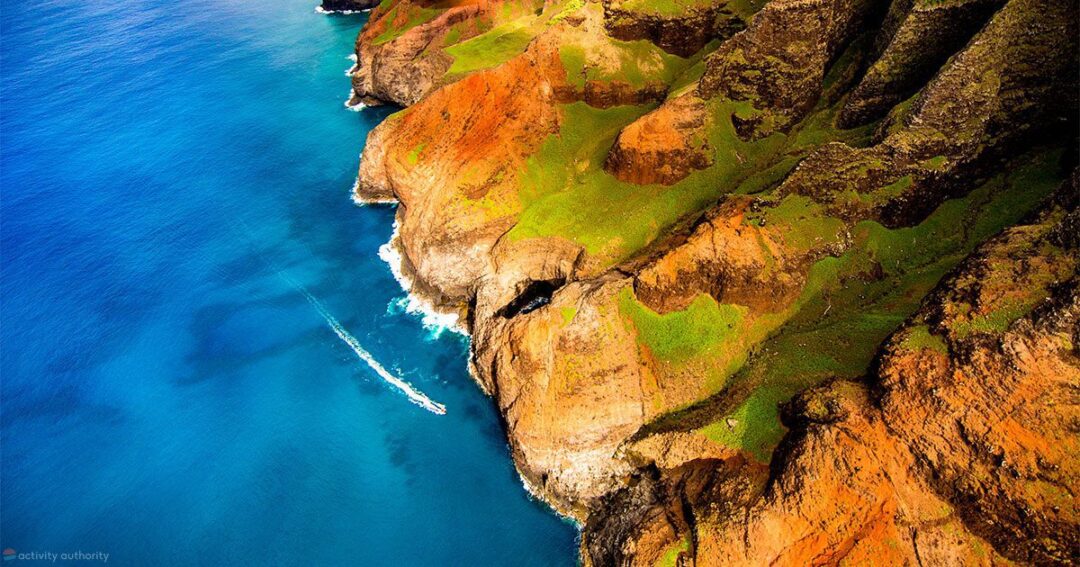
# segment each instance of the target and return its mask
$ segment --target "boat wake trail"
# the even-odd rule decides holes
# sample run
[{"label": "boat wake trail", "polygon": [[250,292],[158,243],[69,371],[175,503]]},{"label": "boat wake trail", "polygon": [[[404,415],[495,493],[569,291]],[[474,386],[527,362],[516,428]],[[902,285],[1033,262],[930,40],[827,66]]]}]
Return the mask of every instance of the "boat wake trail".
[{"label": "boat wake trail", "polygon": [[365,363],[386,382],[393,386],[406,395],[410,401],[433,413],[441,415],[447,414],[445,405],[434,401],[402,379],[396,376],[379,363],[367,350],[363,348],[355,337],[349,333],[335,317],[328,311],[324,305],[303,286],[279,271],[278,275],[300,292],[322,317],[328,325],[342,341],[346,343],[359,359]]},{"label": "boat wake trail", "polygon": [[[347,331],[337,318],[333,316],[322,302],[317,298],[304,286],[292,278],[274,262],[257,252],[273,271],[307,300],[339,338],[350,347],[357,357],[386,382],[406,395],[411,402],[433,413],[440,415],[446,415],[446,406],[431,399],[404,380],[394,375],[374,358],[359,342],[356,338]],[[241,220],[240,224],[253,242],[254,236],[247,224]]]}]

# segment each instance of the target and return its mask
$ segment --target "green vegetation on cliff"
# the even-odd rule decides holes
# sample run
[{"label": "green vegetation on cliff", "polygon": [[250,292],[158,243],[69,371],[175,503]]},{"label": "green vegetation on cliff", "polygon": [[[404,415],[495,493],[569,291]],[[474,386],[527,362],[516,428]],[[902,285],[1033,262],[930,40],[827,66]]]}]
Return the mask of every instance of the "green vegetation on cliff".
[{"label": "green vegetation on cliff", "polygon": [[[942,276],[986,238],[1025,217],[1061,180],[1057,174],[1058,152],[1043,153],[1021,159],[1014,173],[992,179],[966,197],[947,201],[916,227],[891,230],[867,220],[854,227],[855,245],[842,256],[821,259],[812,270],[800,308],[776,334],[754,348],[755,354],[731,383],[749,393],[740,403],[728,401],[729,413],[700,431],[714,441],[749,452],[758,459],[766,462],[785,431],[779,420],[778,405],[803,390],[829,378],[857,378],[863,375],[882,341],[916,309],[920,301]],[[907,338],[905,345],[943,350],[945,346],[938,337],[918,333]],[[1023,309],[988,317],[988,325],[1014,320]],[[725,421],[728,415],[738,421],[733,428]]]},{"label": "green vegetation on cliff", "polygon": [[443,50],[455,60],[446,73],[449,77],[498,66],[523,51],[528,44],[543,27],[543,19],[535,15],[528,15],[501,24],[481,34],[457,44],[450,38],[447,42],[450,46]]},{"label": "green vegetation on cliff", "polygon": [[619,5],[621,9],[643,14],[649,14],[673,17],[683,15],[693,11],[711,7],[715,4],[723,3],[723,0],[625,0]]},{"label": "green vegetation on cliff", "polygon": [[[385,31],[374,39],[374,44],[379,45],[394,40],[409,30],[415,27],[431,21],[443,13],[446,9],[430,8],[422,8],[409,5],[407,16],[407,21],[404,25],[398,26],[388,26]],[[389,20],[393,20],[398,14],[399,7],[395,6],[387,17]]]},{"label": "green vegetation on cliff", "polygon": [[634,299],[631,288],[624,288],[619,297],[621,313],[632,321],[641,342],[656,359],[666,364],[677,364],[706,353],[706,349],[730,340],[740,327],[746,311],[745,307],[728,304],[718,304],[715,299],[706,294],[699,295],[685,310],[664,314],[658,314]]},{"label": "green vegetation on cliff", "polygon": [[679,555],[689,551],[689,541],[684,537],[677,542],[671,545],[664,553],[656,563],[656,567],[677,567]]},{"label": "green vegetation on cliff", "polygon": [[[857,145],[864,143],[876,124],[849,130],[838,129],[833,123],[840,104],[823,99],[812,113],[787,134],[777,133],[755,140],[743,140],[737,133],[731,117],[753,109],[748,103],[717,99],[707,102],[710,127],[696,143],[712,149],[712,166],[692,173],[673,185],[640,185],[619,180],[602,168],[618,131],[655,107],[650,105],[597,108],[582,102],[561,105],[561,131],[549,137],[536,155],[530,157],[520,175],[519,194],[523,210],[509,237],[515,240],[539,237],[561,237],[583,245],[597,266],[608,266],[624,260],[656,239],[689,214],[699,211],[727,193],[756,193],[772,187],[814,148],[825,142],[837,140]],[[663,53],[646,41],[628,42],[611,41],[621,55],[619,77],[641,84],[652,80],[669,83],[701,73],[700,57],[683,59]],[[586,68],[584,49],[564,47],[560,52],[569,80],[575,81],[575,71]],[[831,82],[856,62],[849,56],[840,58],[825,79]],[[646,75],[640,62],[660,59],[664,64]],[[590,68],[580,80],[606,80]]]},{"label": "green vegetation on cliff", "polygon": [[519,193],[523,210],[510,235],[511,239],[557,236],[582,244],[598,264],[609,265],[619,262],[653,241],[686,215],[700,210],[726,193],[761,191],[773,184],[792,168],[815,144],[806,140],[809,129],[814,132],[813,138],[860,139],[868,129],[840,131],[831,126],[832,109],[824,109],[806,121],[807,130],[799,129],[789,135],[777,133],[759,140],[745,141],[737,136],[730,119],[736,108],[735,104],[719,100],[713,108],[717,126],[708,133],[708,146],[715,149],[714,164],[673,185],[641,185],[620,181],[603,169],[603,162],[616,136],[624,126],[651,110],[653,106],[621,106],[600,110],[581,102],[562,105],[562,131],[546,140],[538,153],[529,158],[520,176]]}]

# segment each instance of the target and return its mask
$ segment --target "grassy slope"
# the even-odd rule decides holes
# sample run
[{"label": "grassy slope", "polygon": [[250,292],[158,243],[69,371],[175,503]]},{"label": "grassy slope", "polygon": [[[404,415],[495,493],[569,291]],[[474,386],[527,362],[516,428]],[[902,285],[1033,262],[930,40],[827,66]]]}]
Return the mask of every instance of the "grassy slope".
[{"label": "grassy slope", "polygon": [[[565,105],[562,131],[546,142],[539,153],[531,158],[521,176],[520,197],[525,210],[509,236],[514,239],[552,236],[565,238],[583,245],[596,262],[612,265],[628,257],[654,240],[685,215],[702,209],[726,193],[759,191],[777,181],[817,144],[800,130],[788,135],[777,134],[752,142],[744,142],[736,136],[730,118],[737,104],[719,100],[714,106],[717,126],[709,134],[709,144],[717,151],[713,167],[695,172],[675,185],[638,185],[620,181],[603,170],[602,165],[608,150],[622,127],[652,109],[648,106],[596,109],[581,103]],[[827,109],[806,121],[806,128],[830,130],[832,110]],[[845,132],[829,131],[828,139],[853,139],[863,136],[868,130]]]},{"label": "grassy slope", "polygon": [[[1044,154],[1033,158],[1011,175],[995,178],[965,198],[948,201],[918,227],[890,230],[874,222],[861,222],[855,229],[856,245],[842,257],[822,259],[813,267],[807,293],[801,299],[799,309],[780,331],[755,348],[756,355],[730,382],[750,386],[749,394],[728,414],[739,422],[731,429],[724,418],[699,430],[716,442],[747,451],[765,462],[785,431],[778,418],[777,405],[810,386],[832,377],[855,378],[864,374],[880,342],[903,322],[917,307],[922,298],[943,275],[986,238],[1021,219],[1061,181],[1055,174],[1057,156]],[[916,339],[933,348],[943,348],[939,338],[929,336]],[[881,266],[883,278],[866,281],[875,264]]]},{"label": "grassy slope", "polygon": [[[449,82],[468,73],[498,66],[524,51],[528,44],[549,25],[560,19],[561,10],[550,9],[537,13],[529,13],[515,17],[512,5],[506,4],[496,21],[497,25],[472,38],[459,42],[453,28],[449,34],[444,51],[455,60],[443,79]],[[566,5],[574,5],[577,0],[569,0]]]},{"label": "grassy slope", "polygon": [[[839,140],[858,145],[871,133],[873,125],[845,132],[832,126],[837,106],[822,107],[787,134],[776,134],[751,142],[742,141],[735,133],[730,117],[748,104],[717,99],[709,103],[714,122],[706,141],[715,150],[714,164],[673,185],[638,185],[618,180],[603,170],[602,164],[619,130],[654,107],[649,106],[597,109],[580,102],[563,106],[562,131],[550,137],[521,173],[519,194],[524,210],[509,236],[514,240],[535,237],[560,237],[582,244],[599,266],[616,264],[651,243],[685,215],[701,210],[725,194],[758,192],[776,183],[816,146],[827,141]],[[649,43],[612,41],[628,61],[661,58],[664,68],[644,77],[679,86],[701,73],[700,57],[684,59],[668,55]],[[568,55],[565,47],[561,54],[571,80],[584,63]],[[842,72],[838,64],[829,76]],[[623,74],[630,63],[620,62]],[[604,80],[595,75],[589,75],[589,80]]]},{"label": "grassy slope", "polygon": [[500,65],[514,56],[521,53],[538,32],[536,28],[539,19],[535,16],[525,16],[499,25],[477,36],[446,48],[445,52],[454,57],[454,62],[447,72],[447,76],[459,75]]}]

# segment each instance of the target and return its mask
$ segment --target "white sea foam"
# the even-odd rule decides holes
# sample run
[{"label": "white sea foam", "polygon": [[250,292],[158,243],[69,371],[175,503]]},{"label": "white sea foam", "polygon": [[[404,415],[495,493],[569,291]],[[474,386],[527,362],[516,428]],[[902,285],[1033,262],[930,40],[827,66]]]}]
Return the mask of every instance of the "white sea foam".
[{"label": "white sea foam", "polygon": [[[434,401],[402,379],[393,375],[387,368],[383,366],[356,340],[326,308],[320,300],[314,296],[303,286],[295,282],[291,282],[323,318],[336,335],[355,353],[356,357],[373,369],[377,375],[395,388],[401,390],[408,398],[410,402],[441,416],[446,414],[446,406]],[[284,279],[288,280],[288,276],[283,275]]]},{"label": "white sea foam", "polygon": [[353,62],[352,66],[345,72],[346,76],[352,77],[358,70],[358,66],[357,57],[355,53],[351,53],[347,58]]},{"label": "white sea foam", "polygon": [[406,313],[420,317],[423,325],[429,332],[429,336],[433,339],[438,337],[447,330],[467,336],[467,332],[463,327],[458,313],[440,310],[430,301],[411,293],[414,282],[402,269],[404,259],[398,249],[399,227],[395,220],[391,240],[380,247],[378,253],[379,258],[388,264],[394,277],[406,293],[406,296],[392,302],[388,307],[388,311],[400,309]]},{"label": "white sea foam", "polygon": [[352,15],[361,13],[370,12],[372,9],[356,10],[327,10],[320,5],[315,8],[315,12],[318,13],[328,15],[338,14],[343,15]]},{"label": "white sea foam", "polygon": [[358,175],[352,187],[351,198],[354,204],[361,207],[371,205],[396,205],[397,201],[392,198],[387,198],[383,199],[377,198],[366,198],[361,196],[359,192],[359,187],[360,181]]},{"label": "white sea foam", "polygon": [[531,484],[524,474],[522,474],[515,462],[515,470],[518,474],[519,479],[530,498],[542,503],[563,520],[571,523],[579,532],[582,528],[582,524],[579,519],[565,512],[561,511],[551,504],[536,487]]},{"label": "white sea foam", "polygon": [[344,103],[345,107],[350,110],[356,112],[361,111],[368,106],[363,103],[364,102],[359,102],[355,104],[349,104],[355,96],[355,91],[350,88],[349,96]]},{"label": "white sea foam", "polygon": [[328,325],[342,341],[346,343],[359,359],[367,364],[382,379],[406,395],[410,401],[433,413],[441,415],[447,414],[445,405],[434,401],[402,379],[394,375],[381,364],[366,350],[360,344],[326,308],[326,307],[303,286],[279,270],[278,275],[300,292],[322,317]]},{"label": "white sea foam", "polygon": [[[284,281],[302,295],[314,308],[340,339],[347,344],[360,360],[367,364],[379,377],[405,394],[411,402],[422,407],[436,414],[443,415],[447,412],[445,405],[434,401],[402,379],[394,375],[381,364],[365,349],[361,346],[358,340],[347,331],[337,318],[332,315],[323,303],[316,298],[306,287],[291,277],[271,259],[263,257],[269,267]],[[250,240],[255,241],[254,234],[244,219],[240,218],[232,224],[235,227],[244,231]]]},{"label": "white sea foam", "polygon": [[[358,206],[363,206],[368,203],[360,197],[359,193],[360,183],[360,179],[359,175],[355,178],[350,195],[353,202]],[[361,156],[362,159],[362,153]]]}]

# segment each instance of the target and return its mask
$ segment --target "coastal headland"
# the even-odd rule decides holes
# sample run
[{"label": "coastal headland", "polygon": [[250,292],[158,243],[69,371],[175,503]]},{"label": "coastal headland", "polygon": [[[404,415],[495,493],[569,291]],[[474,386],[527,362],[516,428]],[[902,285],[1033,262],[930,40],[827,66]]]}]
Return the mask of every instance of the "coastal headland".
[{"label": "coastal headland", "polygon": [[582,524],[581,557],[585,565],[1068,564],[1080,560],[1080,515],[1076,503],[1080,416],[1080,223],[1077,163],[1077,0],[383,0],[358,36],[350,104],[402,106],[369,134],[354,193],[358,201],[397,202],[393,257],[416,299],[457,318],[472,338],[471,369],[500,410],[516,467],[535,494]]}]

